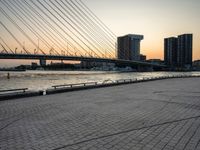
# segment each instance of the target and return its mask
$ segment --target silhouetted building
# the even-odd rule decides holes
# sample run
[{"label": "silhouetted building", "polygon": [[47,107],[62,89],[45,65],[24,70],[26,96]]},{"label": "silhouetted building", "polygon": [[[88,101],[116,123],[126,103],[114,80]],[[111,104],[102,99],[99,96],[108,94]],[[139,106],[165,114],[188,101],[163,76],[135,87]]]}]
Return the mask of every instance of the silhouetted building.
[{"label": "silhouetted building", "polygon": [[143,35],[127,34],[129,35],[126,35],[122,37],[118,37],[117,42],[118,40],[118,49],[117,56],[118,54],[118,59],[133,60],[140,60],[140,41],[144,38]]},{"label": "silhouetted building", "polygon": [[115,67],[115,64],[114,63],[102,62],[88,61],[81,61],[81,65],[80,63],[81,68],[86,69],[100,70],[104,70],[108,71],[109,70],[113,70],[111,69]]},{"label": "silhouetted building", "polygon": [[172,38],[168,38],[164,39],[164,58],[165,64],[172,67],[177,65],[177,48],[178,42],[177,44],[178,39],[175,37],[170,37]]},{"label": "silhouetted building", "polygon": [[153,64],[163,65],[164,63],[164,61],[160,59],[150,59],[146,61]]},{"label": "silhouetted building", "polygon": [[200,66],[200,60],[195,60],[193,63],[193,65],[198,66]]},{"label": "silhouetted building", "polygon": [[166,38],[164,40],[164,58],[165,64],[171,67],[172,68],[186,69],[190,69],[192,66],[192,34],[182,34],[184,35],[179,35],[178,38],[174,37]]},{"label": "silhouetted building", "polygon": [[144,55],[140,54],[140,61],[146,61],[146,55]]},{"label": "silhouetted building", "polygon": [[196,70],[200,71],[200,60],[195,60],[193,63],[193,69]]},{"label": "silhouetted building", "polygon": [[177,59],[177,66],[181,68],[191,68],[192,66],[192,55],[193,39],[193,35],[191,34],[182,34],[184,35],[179,35],[178,38],[178,44]]}]

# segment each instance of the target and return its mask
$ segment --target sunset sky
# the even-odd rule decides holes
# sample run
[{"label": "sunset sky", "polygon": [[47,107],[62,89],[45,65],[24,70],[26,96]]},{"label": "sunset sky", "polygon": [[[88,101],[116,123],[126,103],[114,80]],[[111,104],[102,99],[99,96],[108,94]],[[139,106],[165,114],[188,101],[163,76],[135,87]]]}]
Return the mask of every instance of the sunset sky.
[{"label": "sunset sky", "polygon": [[85,2],[100,19],[118,36],[124,35],[129,33],[136,34],[144,34],[144,39],[141,44],[141,52],[147,55],[148,58],[159,58],[163,59],[164,38],[174,36],[185,33],[193,33],[194,38],[193,42],[194,44],[193,53],[193,60],[200,59],[200,0],[84,0]]},{"label": "sunset sky", "polygon": [[[200,0],[81,0],[114,32],[116,36],[120,36],[128,34],[140,34],[144,35],[144,39],[141,43],[141,53],[147,55],[147,59],[151,59],[156,58],[163,59],[164,43],[164,38],[168,37],[175,36],[186,33],[193,33],[193,60],[200,59]],[[17,65],[15,64],[25,63],[28,61],[16,61],[0,60],[0,66]],[[9,40],[10,36],[7,36],[4,29],[0,28],[1,34],[6,41],[10,42],[14,49],[15,45]],[[1,21],[7,20],[1,15]],[[16,35],[20,35],[15,29],[14,32]],[[26,47],[30,46],[25,41]],[[24,40],[21,35],[19,39]],[[5,6],[1,5],[1,7],[5,9]],[[37,44],[37,39],[35,37],[34,42],[35,40]],[[35,47],[31,47],[31,49],[35,49]],[[13,16],[10,12],[9,15]],[[10,27],[12,31],[12,26],[10,26]],[[7,27],[9,28],[9,24]]]}]

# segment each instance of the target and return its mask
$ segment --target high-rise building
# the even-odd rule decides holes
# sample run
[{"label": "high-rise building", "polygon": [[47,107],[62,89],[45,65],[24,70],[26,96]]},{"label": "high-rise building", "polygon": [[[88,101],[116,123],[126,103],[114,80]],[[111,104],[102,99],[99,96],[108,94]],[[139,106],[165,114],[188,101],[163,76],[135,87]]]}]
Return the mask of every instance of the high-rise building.
[{"label": "high-rise building", "polygon": [[177,59],[177,66],[183,68],[187,68],[192,66],[192,55],[193,39],[193,35],[191,34],[182,34],[184,35],[179,35],[178,38],[178,44]]},{"label": "high-rise building", "polygon": [[177,41],[179,40],[175,37],[171,37],[169,38],[165,38],[164,41],[164,58],[165,64],[172,67],[177,65],[177,44],[178,46]]},{"label": "high-rise building", "polygon": [[133,60],[140,60],[140,41],[144,38],[143,35],[127,34],[129,35],[126,35],[122,37],[118,37],[117,42],[118,40],[118,49],[117,56],[118,54],[118,59]]},{"label": "high-rise building", "polygon": [[164,40],[164,56],[165,64],[173,68],[182,68],[180,69],[191,68],[192,66],[192,47],[193,35],[191,34],[182,34],[184,35],[179,35],[178,38],[174,37],[166,38]]}]

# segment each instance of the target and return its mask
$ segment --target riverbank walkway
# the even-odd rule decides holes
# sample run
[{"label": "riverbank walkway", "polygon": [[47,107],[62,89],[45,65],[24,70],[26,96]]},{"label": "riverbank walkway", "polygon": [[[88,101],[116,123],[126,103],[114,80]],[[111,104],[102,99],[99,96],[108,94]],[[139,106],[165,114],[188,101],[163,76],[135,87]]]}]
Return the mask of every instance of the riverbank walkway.
[{"label": "riverbank walkway", "polygon": [[0,101],[0,150],[140,150],[152,150],[200,150],[200,78],[184,78],[182,79],[170,79],[147,82],[95,89],[43,96],[4,101]]}]

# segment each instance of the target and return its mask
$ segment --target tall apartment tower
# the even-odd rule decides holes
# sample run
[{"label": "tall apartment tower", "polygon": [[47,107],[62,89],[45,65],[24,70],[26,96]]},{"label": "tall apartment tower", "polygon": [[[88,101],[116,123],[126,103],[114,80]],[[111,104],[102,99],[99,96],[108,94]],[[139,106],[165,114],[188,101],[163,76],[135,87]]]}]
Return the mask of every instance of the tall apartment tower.
[{"label": "tall apartment tower", "polygon": [[131,60],[138,60],[139,62],[140,58],[140,43],[142,39],[143,41],[143,35],[127,34],[129,35],[121,36],[123,37],[118,37],[117,41],[118,43],[118,48],[117,55],[118,59]]},{"label": "tall apartment tower", "polygon": [[177,66],[182,68],[183,67],[191,67],[192,65],[192,57],[193,41],[193,35],[191,34],[182,34],[184,35],[179,35],[178,38],[178,44],[177,59]]},{"label": "tall apartment tower", "polygon": [[193,35],[191,34],[182,34],[184,35],[179,35],[176,39],[176,37],[165,38],[164,41],[164,56],[165,64],[173,68],[175,67],[178,68],[182,69],[185,68],[191,68],[192,66],[192,53],[193,45],[192,47]]},{"label": "tall apartment tower", "polygon": [[164,41],[164,59],[165,63],[167,66],[171,66],[172,67],[177,65],[177,53],[178,39],[175,37],[171,37],[169,38],[165,38]]}]

